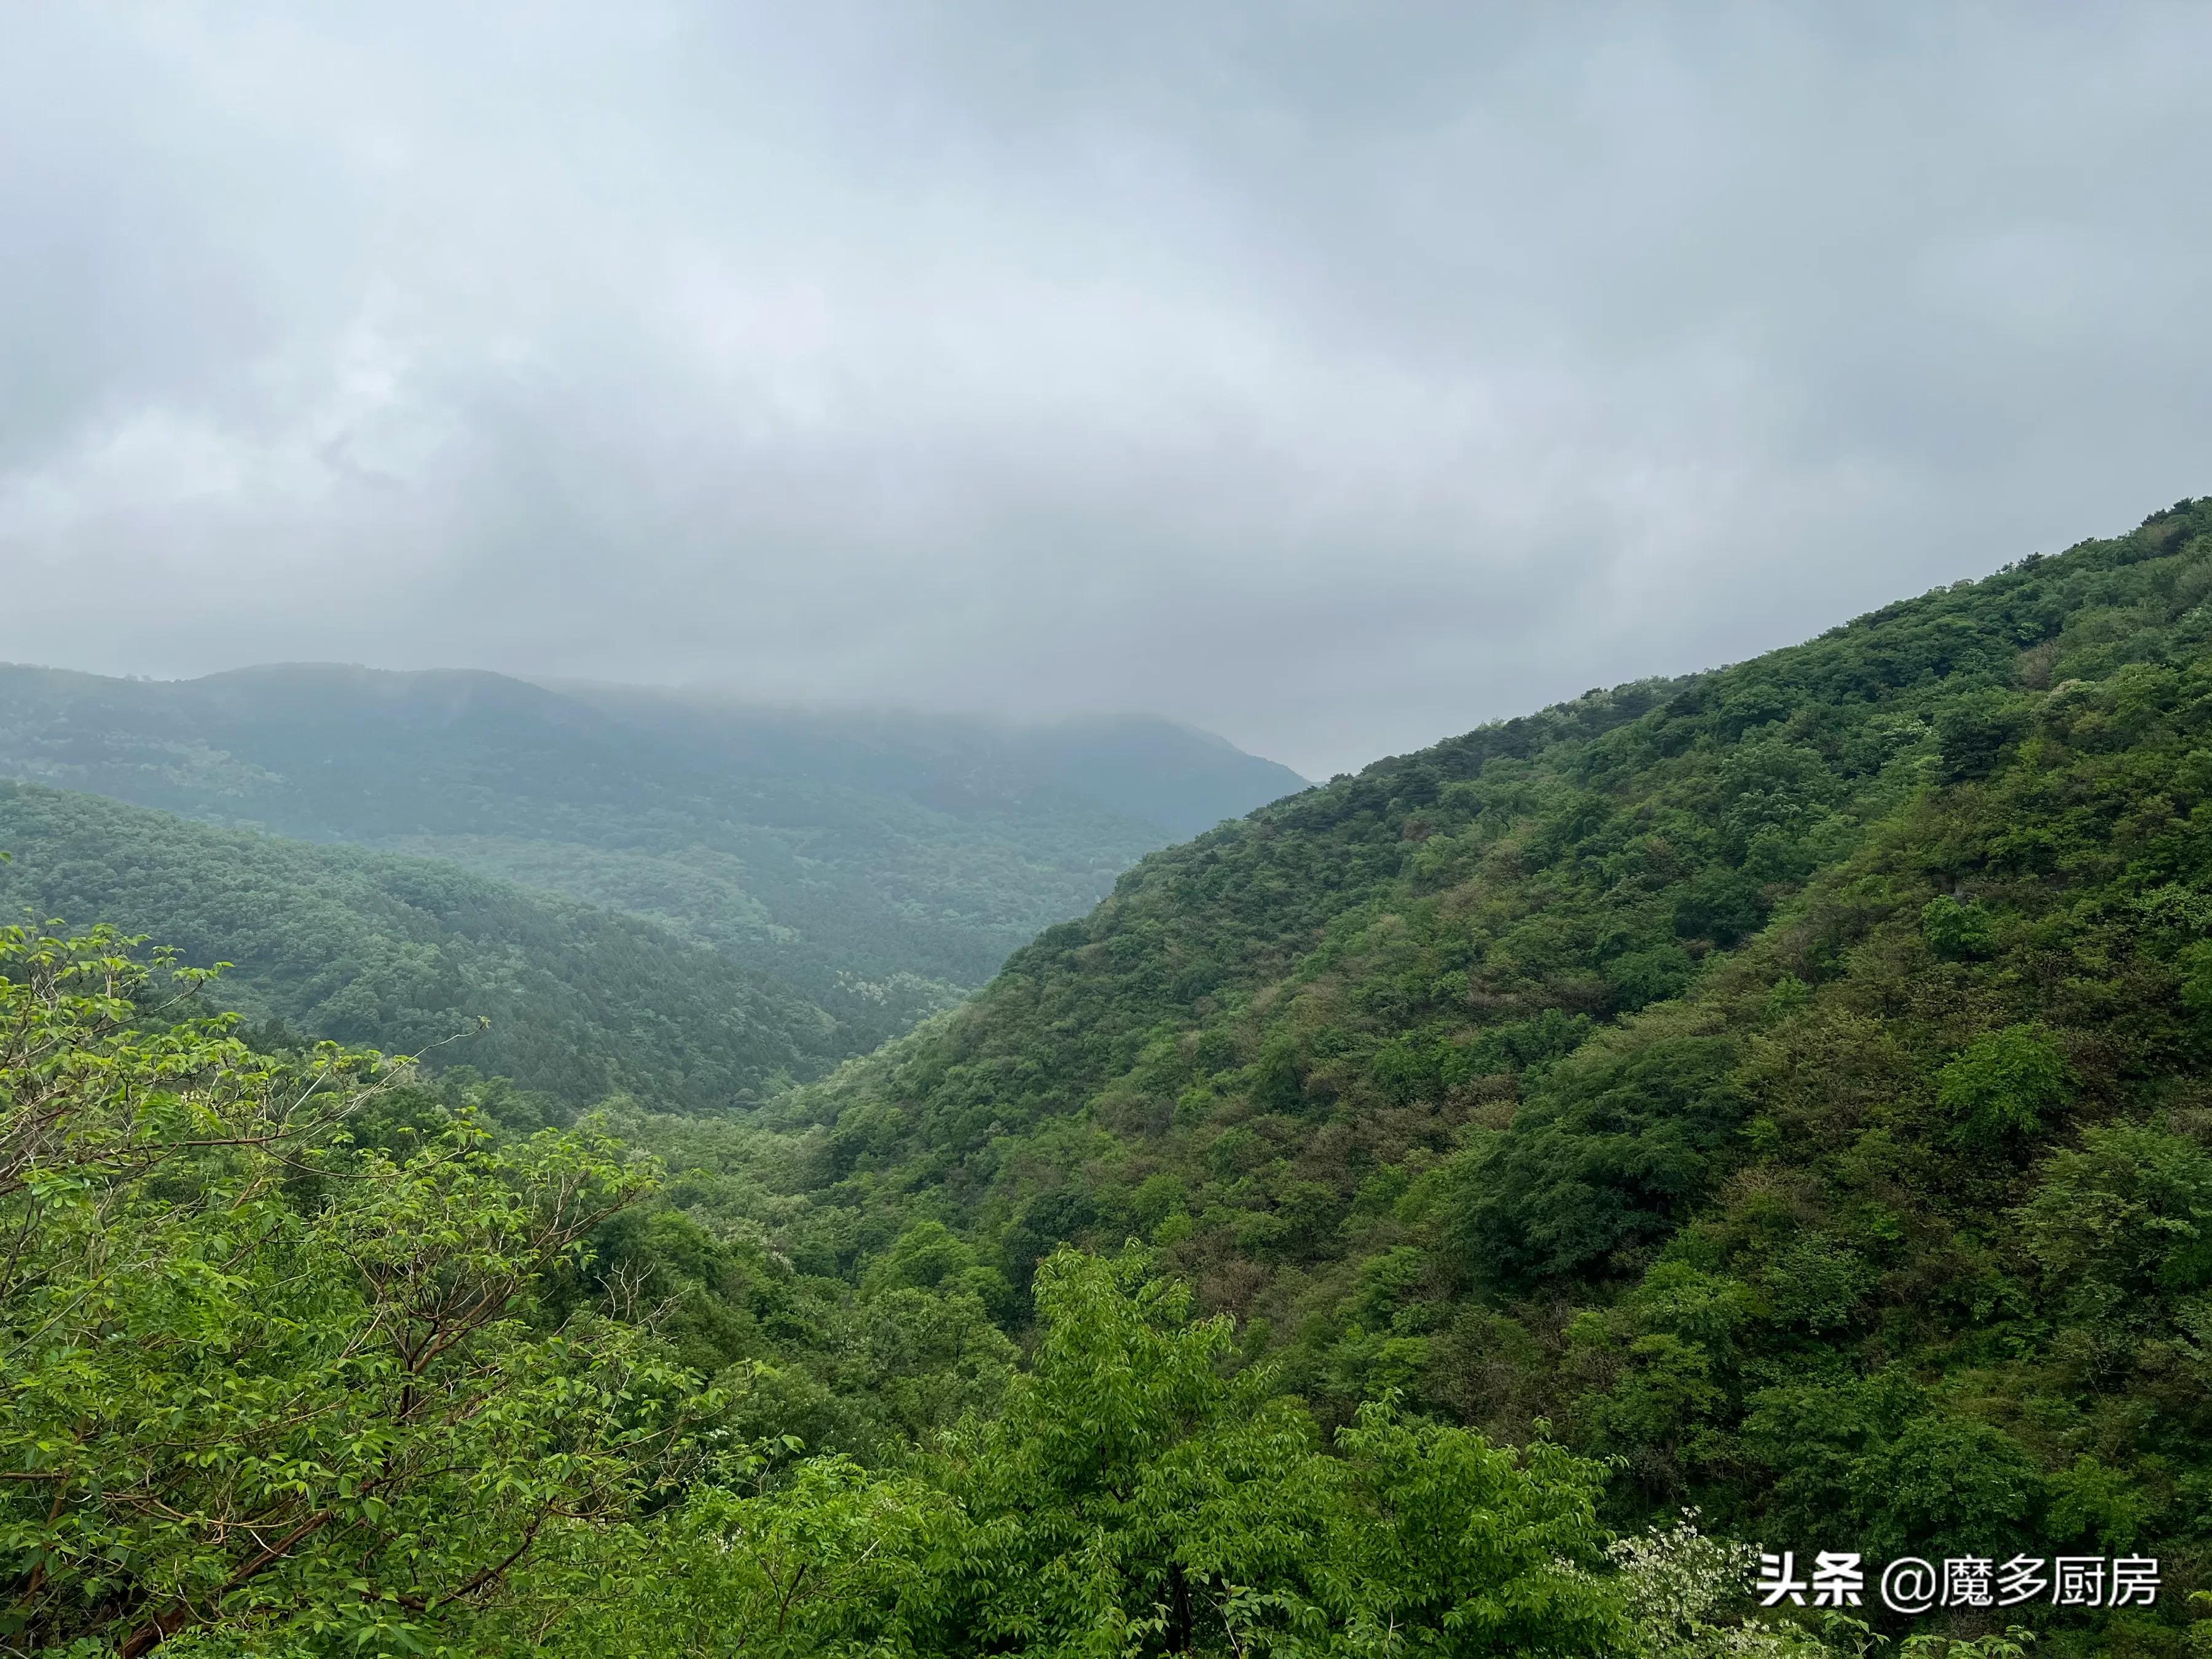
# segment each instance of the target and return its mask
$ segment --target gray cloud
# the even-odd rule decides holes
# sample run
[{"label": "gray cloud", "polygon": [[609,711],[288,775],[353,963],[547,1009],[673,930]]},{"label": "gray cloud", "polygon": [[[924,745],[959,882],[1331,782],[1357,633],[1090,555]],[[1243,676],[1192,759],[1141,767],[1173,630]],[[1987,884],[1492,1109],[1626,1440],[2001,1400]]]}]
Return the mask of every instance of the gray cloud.
[{"label": "gray cloud", "polygon": [[1320,774],[1603,683],[1743,657],[1894,597],[2124,524],[2212,482],[2212,240],[2198,202],[2212,149],[2197,90],[2212,15],[2195,7],[1579,8],[696,4],[10,7],[0,67],[0,657],[163,674],[300,657],[730,684],[764,695],[1030,710],[1155,708]]}]

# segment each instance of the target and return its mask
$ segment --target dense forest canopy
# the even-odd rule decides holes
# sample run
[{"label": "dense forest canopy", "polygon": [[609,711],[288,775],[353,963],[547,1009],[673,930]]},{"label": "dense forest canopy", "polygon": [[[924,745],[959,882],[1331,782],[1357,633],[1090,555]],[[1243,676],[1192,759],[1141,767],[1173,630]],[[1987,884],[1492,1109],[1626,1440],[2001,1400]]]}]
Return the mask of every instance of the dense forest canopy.
[{"label": "dense forest canopy", "polygon": [[708,1111],[759,1103],[789,1079],[820,1075],[854,1040],[826,1011],[789,988],[649,922],[483,878],[450,863],[299,842],[198,823],[94,796],[0,780],[0,915],[19,917],[105,916],[160,938],[195,962],[234,963],[213,992],[222,1006],[305,1036],[375,1045],[503,1076],[575,1109],[618,1093],[635,1093],[671,1109]]},{"label": "dense forest canopy", "polygon": [[[1550,1443],[1513,1451],[1374,1401],[1331,1441],[1262,1368],[1234,1368],[1229,1322],[1193,1318],[1187,1291],[1150,1276],[1143,1259],[1058,1255],[1036,1275],[1036,1355],[1014,1376],[1003,1336],[969,1409],[927,1439],[870,1463],[744,1428],[776,1373],[757,1362],[698,1370],[647,1298],[684,1270],[733,1253],[659,1192],[659,1169],[599,1122],[503,1137],[418,1087],[405,1066],[334,1047],[272,1057],[238,1040],[230,1016],[170,1024],[161,994],[200,978],[103,931],[71,939],[8,928],[0,946],[0,1641],[12,1652],[289,1654],[872,1654],[1475,1651],[1592,1656],[1715,1631],[1741,1554],[1682,1530],[1609,1551],[1595,1511],[1599,1469]],[[890,1285],[860,1304],[878,1318],[965,1313],[973,1297]],[[1787,1631],[1728,1630],[1745,1652],[1782,1658],[1814,1646]],[[742,1307],[743,1274],[726,1273],[707,1304]],[[787,1328],[787,1347],[828,1351],[831,1334]]]},{"label": "dense forest canopy", "polygon": [[180,682],[143,682],[0,665],[0,775],[99,794],[230,827],[447,860],[483,874],[655,921],[788,985],[831,1012],[858,1054],[985,981],[1009,952],[1049,923],[1085,911],[1141,853],[1305,785],[1291,771],[1165,721],[1133,720],[1018,728],[955,719],[769,708],[697,695],[602,686],[544,687],[481,672],[398,674],[313,665],[258,668]]},{"label": "dense forest canopy", "polygon": [[1734,1534],[1881,1553],[2157,1553],[2179,1590],[2212,1583],[2212,503],[2183,503],[2126,535],[1887,607],[1804,645],[1686,681],[1625,686],[1388,762],[1146,859],[1089,918],[1048,929],[970,1006],[782,1103],[809,1206],[792,1232],[827,1270],[866,1273],[921,1227],[946,1227],[1019,1297],[1035,1263],[1059,1245],[1145,1241],[1330,1422],[1383,1389],[1419,1410],[1519,1440],[1547,1419],[1580,1451],[1613,1459],[1607,1511],[1623,1525],[1690,1504]]},{"label": "dense forest canopy", "polygon": [[[115,939],[11,933],[0,945],[0,1233],[20,1241],[0,1279],[0,1521],[13,1644],[94,1651],[900,1654],[1860,1656],[1905,1637],[1931,1659],[2212,1652],[2212,502],[2181,502],[2133,532],[1887,607],[1802,646],[1687,680],[1626,685],[1370,767],[1143,860],[1088,917],[1047,928],[979,996],[872,1054],[737,1113],[706,1112],[649,1080],[579,1118],[574,1095],[400,1065],[199,1016],[226,994]],[[1756,1611],[1743,1593],[1761,1548],[1952,1558],[2155,1559],[2160,1594],[2125,1607],[1950,1606],[1915,1624],[1873,1606]],[[406,901],[398,860],[313,848],[349,860],[332,910]],[[67,826],[86,798],[16,787],[14,823]],[[270,843],[94,804],[243,849]],[[204,887],[223,866],[211,857],[152,882]],[[611,1015],[589,1045],[635,1054]]]}]

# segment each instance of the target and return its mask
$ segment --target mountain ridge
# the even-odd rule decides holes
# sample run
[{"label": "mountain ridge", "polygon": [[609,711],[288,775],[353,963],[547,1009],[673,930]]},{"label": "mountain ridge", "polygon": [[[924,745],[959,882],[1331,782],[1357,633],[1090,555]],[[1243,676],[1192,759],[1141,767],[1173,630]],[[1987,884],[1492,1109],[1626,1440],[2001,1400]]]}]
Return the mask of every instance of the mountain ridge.
[{"label": "mountain ridge", "polygon": [[[787,1635],[794,1551],[812,1575],[806,1634],[940,1652],[1127,1633],[1188,1599],[1173,1650],[1257,1651],[1279,1630],[1338,1647],[1376,1632],[1577,1653],[1860,1659],[1878,1642],[2002,1659],[2033,1637],[2053,1659],[2186,1659],[2212,1626],[2185,1626],[2212,1553],[2212,501],[2154,514],[2136,531],[1884,608],[1807,642],[1704,675],[1620,685],[1381,762],[1144,857],[1090,913],[1044,928],[970,1001],[752,1112],[669,1116],[641,1097],[562,1135],[482,1078],[407,1079],[333,1149],[421,1203],[477,1158],[505,1215],[512,1177],[665,1180],[512,1294],[518,1335],[653,1309],[647,1340],[681,1370],[625,1373],[623,1426],[652,1390],[719,1384],[698,1407],[743,1455],[744,1492],[704,1485],[507,1562],[516,1583],[470,1631],[534,1649],[552,1620],[658,1651],[669,1629]],[[1947,1606],[1918,1620],[1876,1603],[1875,1569],[1903,1559],[2148,1568],[2155,1604]],[[1868,1567],[1863,1617],[1747,1605],[1756,1564],[1843,1548]],[[263,840],[14,784],[0,801],[141,822],[230,858],[270,855]],[[467,881],[447,866],[288,842],[281,856],[409,882]],[[239,1286],[272,1288],[279,1334],[298,1328],[289,1219]],[[142,1348],[106,1340],[107,1304],[81,1297],[118,1401],[143,1392]],[[221,857],[183,880],[126,859],[115,873],[161,896],[222,890]],[[678,980],[629,982],[648,1014],[704,953],[641,929]],[[680,1060],[696,1015],[606,1034]],[[112,1485],[84,1455],[35,1467],[95,1507]],[[9,1500],[68,1558],[64,1506],[39,1492]],[[171,1396],[233,1405],[236,1350]],[[40,1443],[84,1444],[88,1415],[58,1391]],[[1574,1599],[1528,1598],[1496,1567],[1503,1550]],[[131,1200],[166,1228],[178,1183],[164,1171]],[[468,1486],[434,1492],[418,1514],[465,1513]],[[68,1229],[17,1230],[66,1267]],[[298,1222],[342,1217],[310,1181]],[[1534,1608],[1525,1631],[1500,1636],[1498,1605]],[[216,927],[266,923],[252,892]],[[225,1257],[234,1228],[211,1209],[208,1246]],[[143,1071],[174,1051],[122,1046]]]},{"label": "mountain ridge", "polygon": [[[266,665],[182,682],[119,680],[62,671],[0,666],[0,774],[279,836],[452,860],[483,874],[647,919],[789,983],[836,1015],[862,1049],[964,994],[1039,928],[1095,901],[1121,867],[1172,834],[1082,792],[1083,757],[1040,755],[973,722],[794,714],[626,687],[561,690],[477,669],[403,673],[341,665]],[[1198,816],[1248,807],[1295,774],[1180,737],[1158,752],[1181,770],[1160,787]],[[1133,787],[1126,764],[1106,793]]]},{"label": "mountain ridge", "polygon": [[1881,607],[1797,646],[1685,678],[1627,684],[1391,757],[1142,860],[1091,915],[1047,929],[963,1009],[777,1102],[810,1210],[782,1246],[820,1271],[863,1274],[942,1227],[1018,1288],[1054,1249],[1141,1246],[1325,1415],[1390,1389],[1413,1407],[1523,1441],[1547,1420],[1579,1450],[1611,1460],[1614,1520],[1637,1527],[1689,1505],[1735,1535],[1926,1557],[2142,1551],[2166,1562],[2179,1595],[2212,1571],[2212,500],[2155,513],[2136,530]]}]

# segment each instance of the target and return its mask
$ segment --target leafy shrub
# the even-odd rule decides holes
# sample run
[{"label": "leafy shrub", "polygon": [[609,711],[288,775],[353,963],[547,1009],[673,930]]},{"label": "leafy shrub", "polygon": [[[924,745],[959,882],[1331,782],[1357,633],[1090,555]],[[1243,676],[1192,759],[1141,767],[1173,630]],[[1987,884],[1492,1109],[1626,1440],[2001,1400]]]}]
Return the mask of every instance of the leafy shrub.
[{"label": "leafy shrub", "polygon": [[1954,962],[1984,959],[1993,953],[1996,936],[1987,913],[1972,903],[1964,903],[1947,895],[1936,897],[1922,908],[1920,918],[1923,934],[1937,957]]},{"label": "leafy shrub", "polygon": [[1979,1036],[1937,1074],[1937,1103],[1949,1122],[1949,1137],[1956,1143],[1987,1146],[2035,1133],[2047,1115],[2068,1097],[2069,1073],[2065,1061],[2040,1026],[2017,1024]]},{"label": "leafy shrub", "polygon": [[1936,718],[1936,729],[1942,776],[1950,782],[1984,778],[1996,769],[2003,750],[2019,738],[2026,727],[2027,716],[2024,705],[2014,696],[1992,690],[1963,697],[1943,709]]},{"label": "leafy shrub", "polygon": [[1676,901],[1674,912],[1674,929],[1680,937],[1708,939],[1725,949],[1759,928],[1765,918],[1765,907],[1759,883],[1747,872],[1713,866],[1701,872]]}]

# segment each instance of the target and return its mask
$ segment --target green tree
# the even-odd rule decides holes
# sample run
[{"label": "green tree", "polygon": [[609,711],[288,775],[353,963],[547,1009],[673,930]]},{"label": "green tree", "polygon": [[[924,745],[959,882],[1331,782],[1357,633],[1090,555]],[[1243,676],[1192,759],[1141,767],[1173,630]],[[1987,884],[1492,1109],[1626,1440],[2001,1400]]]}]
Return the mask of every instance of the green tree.
[{"label": "green tree", "polygon": [[1111,1261],[1062,1249],[1038,1269],[1041,1345],[996,1419],[978,1419],[908,1469],[870,1473],[842,1459],[811,1459],[763,1489],[758,1458],[724,1462],[723,1484],[701,1486],[666,1515],[618,1532],[577,1533],[532,1566],[497,1620],[509,1640],[575,1654],[690,1653],[1097,1656],[1277,1654],[1303,1659],[1395,1653],[1589,1655],[1608,1650],[1626,1634],[1594,1510],[1601,1472],[1547,1443],[1508,1451],[1468,1431],[1404,1419],[1389,1401],[1370,1401],[1331,1445],[1263,1367],[1232,1370],[1228,1321],[1194,1318],[1188,1289],[1148,1275],[1140,1255]]},{"label": "green tree", "polygon": [[592,1228],[646,1191],[652,1171],[603,1137],[550,1132],[501,1148],[464,1118],[393,1133],[389,1148],[358,1144],[349,1128],[401,1075],[395,1063],[326,1047],[299,1064],[269,1060],[238,1041],[228,1017],[167,1024],[128,941],[104,930],[75,939],[0,930],[0,1558],[7,1641],[23,1648],[89,1641],[131,1656],[189,1632],[295,1652],[415,1650],[433,1629],[492,1595],[547,1526],[611,1520],[679,1474],[697,1401],[689,1376],[660,1364],[643,1333],[585,1311],[551,1328],[532,1322],[532,1288],[550,1266],[575,1257]]},{"label": "green tree", "polygon": [[1956,781],[1984,777],[1996,769],[2003,749],[2019,737],[2027,724],[2027,714],[2017,699],[1995,690],[1985,690],[1963,697],[1941,712],[1935,723],[1941,761],[1946,780]]},{"label": "green tree", "polygon": [[1988,915],[1978,906],[1963,902],[1948,895],[1940,895],[1924,906],[1920,914],[1923,932],[1935,954],[1948,961],[1979,960],[1993,953],[1994,933]]},{"label": "green tree", "polygon": [[2069,1074],[2064,1060],[2042,1028],[2022,1023],[1980,1036],[1939,1073],[1936,1081],[1938,1106],[1948,1119],[1950,1137],[1966,1144],[1986,1146],[2033,1134],[2066,1097]]},{"label": "green tree", "polygon": [[1601,1472],[1550,1445],[1503,1450],[1468,1431],[1405,1420],[1389,1401],[1370,1401],[1328,1449],[1304,1410],[1279,1395],[1266,1367],[1231,1372],[1229,1322],[1193,1319],[1188,1289],[1146,1276],[1140,1255],[1115,1262],[1063,1250],[1039,1269],[1037,1295],[1042,1337],[1035,1368],[1010,1390],[1005,1415],[962,1443],[950,1482],[971,1523],[957,1559],[964,1640],[1040,1655],[1271,1652],[1297,1656],[1382,1653],[1403,1645],[1435,1654],[1597,1652],[1619,1631],[1613,1601],[1588,1572],[1602,1541],[1594,1510]]},{"label": "green tree", "polygon": [[2114,1125],[2087,1128],[2080,1148],[2051,1157],[2033,1194],[2018,1212],[2024,1243],[2054,1290],[2054,1302],[2069,1321],[2105,1332],[2158,1322],[2175,1304],[2212,1285],[2212,1155],[2191,1140],[2143,1126]]}]

